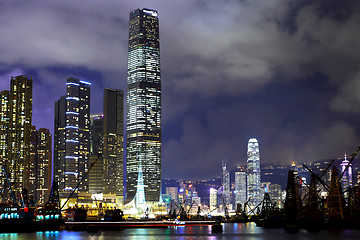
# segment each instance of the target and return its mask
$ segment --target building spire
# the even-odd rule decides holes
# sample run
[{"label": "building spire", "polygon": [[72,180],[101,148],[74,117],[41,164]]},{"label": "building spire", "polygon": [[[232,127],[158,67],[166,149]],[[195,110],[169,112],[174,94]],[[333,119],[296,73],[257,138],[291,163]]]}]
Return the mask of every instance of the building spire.
[{"label": "building spire", "polygon": [[144,207],[145,205],[145,199],[144,184],[142,168],[142,164],[140,160],[138,171],[137,189],[136,196],[136,207]]}]

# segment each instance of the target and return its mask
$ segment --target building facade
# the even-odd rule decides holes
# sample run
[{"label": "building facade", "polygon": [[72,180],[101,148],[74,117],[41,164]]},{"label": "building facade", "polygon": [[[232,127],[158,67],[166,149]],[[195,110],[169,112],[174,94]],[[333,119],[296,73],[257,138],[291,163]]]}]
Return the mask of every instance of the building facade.
[{"label": "building facade", "polygon": [[89,158],[90,138],[90,83],[85,81],[74,78],[68,78],[66,86],[67,90],[66,97],[62,97],[55,104],[54,148],[54,177],[59,183],[59,191],[71,193],[75,189],[81,192],[88,192],[88,180],[86,177],[77,188],[77,186],[87,171]]},{"label": "building facade", "polygon": [[9,94],[9,116],[7,154],[7,158],[5,158],[5,169],[7,169],[9,180],[14,191],[20,192],[23,188],[27,188],[29,183],[29,175],[28,166],[30,159],[30,135],[32,124],[32,88],[33,82],[32,77],[25,75],[20,75],[22,76],[11,77],[11,86]]},{"label": "building facade", "polygon": [[136,194],[136,189],[140,163],[142,168],[145,192],[145,202],[158,202],[160,197],[161,185],[161,91],[160,68],[159,24],[159,16],[157,10],[145,9],[134,9],[130,14],[129,34],[128,57],[127,82],[127,154],[126,172],[127,174],[126,185],[126,202],[133,200]]},{"label": "building facade", "polygon": [[124,93],[122,90],[105,88],[104,92],[103,111],[104,111],[103,124],[103,162],[104,184],[104,194],[116,194],[117,197],[122,203],[123,199],[123,161],[123,132],[124,120],[123,122],[124,114]]},{"label": "building facade", "polygon": [[256,138],[252,138],[248,140],[247,155],[247,168],[246,172],[247,178],[247,199],[250,199],[249,204],[253,207],[258,205],[261,201],[261,190],[260,167],[260,159],[259,146],[258,142]]},{"label": "building facade", "polygon": [[216,189],[213,188],[210,188],[209,204],[210,212],[210,213],[216,210],[217,208],[217,200],[218,202],[217,198],[218,192]]}]

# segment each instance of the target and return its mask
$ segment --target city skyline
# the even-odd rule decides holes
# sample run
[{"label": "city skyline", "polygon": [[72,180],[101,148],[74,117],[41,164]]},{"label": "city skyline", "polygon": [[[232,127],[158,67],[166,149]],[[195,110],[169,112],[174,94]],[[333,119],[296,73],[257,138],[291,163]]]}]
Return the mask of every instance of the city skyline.
[{"label": "city skyline", "polygon": [[[254,135],[261,143],[262,163],[275,162],[284,164],[342,157],[346,153],[351,154],[359,143],[360,130],[358,126],[360,101],[357,95],[360,58],[357,25],[359,21],[359,3],[355,1],[344,1],[341,5],[335,1],[296,2],[285,0],[280,3],[250,3],[230,1],[220,5],[214,1],[184,1],[175,4],[162,1],[144,1],[121,3],[117,1],[77,3],[51,3],[36,0],[31,7],[19,2],[1,3],[0,18],[6,23],[1,30],[0,51],[3,57],[0,61],[0,89],[10,89],[8,78],[24,74],[33,76],[33,125],[50,129],[53,135],[53,102],[61,97],[65,91],[64,82],[67,77],[74,77],[92,82],[92,113],[101,112],[103,88],[126,89],[126,63],[128,47],[128,12],[143,6],[158,11],[162,18],[160,25],[163,105],[162,109],[163,177],[190,178],[194,176],[200,178],[209,177],[220,174],[218,166],[222,159],[226,159],[229,170],[246,163],[246,141]],[[11,18],[14,14],[22,15],[25,11],[27,19]]]}]

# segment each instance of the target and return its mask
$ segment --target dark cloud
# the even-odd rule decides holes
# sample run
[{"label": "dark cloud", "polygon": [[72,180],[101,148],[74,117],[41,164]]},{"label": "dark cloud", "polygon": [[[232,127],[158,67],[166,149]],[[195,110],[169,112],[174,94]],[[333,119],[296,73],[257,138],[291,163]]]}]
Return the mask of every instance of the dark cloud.
[{"label": "dark cloud", "polygon": [[330,103],[332,108],[333,109],[337,111],[344,112],[360,113],[360,94],[359,96],[360,89],[360,71],[355,74],[344,81],[343,85],[340,87],[338,95],[333,98]]}]

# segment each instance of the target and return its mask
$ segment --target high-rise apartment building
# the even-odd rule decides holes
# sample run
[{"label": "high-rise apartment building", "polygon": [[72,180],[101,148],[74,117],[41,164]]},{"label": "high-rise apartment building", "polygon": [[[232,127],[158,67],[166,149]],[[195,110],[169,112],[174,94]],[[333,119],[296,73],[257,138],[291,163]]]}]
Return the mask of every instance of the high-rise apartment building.
[{"label": "high-rise apartment building", "polygon": [[42,128],[38,130],[33,125],[31,132],[30,156],[29,171],[29,183],[28,188],[29,194],[33,196],[33,199],[35,203],[39,202],[43,203],[47,201],[48,199],[51,187],[52,165],[52,136],[48,129]]},{"label": "high-rise apartment building", "polygon": [[[90,132],[90,83],[85,81],[74,78],[68,78],[66,86],[67,90],[66,97],[61,97],[55,104],[54,149],[54,178],[59,181],[59,190],[62,192],[72,192],[84,176],[87,170],[89,158]],[[85,177],[84,181],[79,186],[77,190],[83,192],[88,192],[88,181]]]},{"label": "high-rise apartment building", "polygon": [[28,77],[27,75],[20,75],[22,76],[11,77],[11,82],[9,98],[9,109],[8,142],[8,156],[5,163],[5,168],[7,169],[9,176],[9,180],[12,185],[14,191],[21,191],[23,187],[27,187],[29,178],[29,172],[27,171],[30,158],[30,135],[32,120],[32,88],[33,82],[32,77]]},{"label": "high-rise apartment building", "polygon": [[4,170],[3,168],[7,162],[8,156],[9,133],[9,116],[10,114],[9,91],[5,90],[0,92],[0,98],[0,150],[0,182],[1,186],[5,186],[6,180]]},{"label": "high-rise apartment building", "polygon": [[124,113],[124,93],[122,90],[105,88],[104,92],[103,111],[104,111],[103,126],[103,155],[104,189],[104,194],[116,194],[117,197],[123,201],[123,147]]},{"label": "high-rise apartment building", "polygon": [[136,189],[140,163],[142,167],[145,191],[145,202],[159,202],[161,185],[161,91],[160,68],[159,24],[159,16],[157,11],[145,8],[133,10],[130,14],[129,34],[128,57],[127,86],[128,86],[127,97],[127,162],[126,171],[127,175],[126,192],[126,201],[128,202],[135,198],[137,187]]},{"label": "high-rise apartment building", "polygon": [[260,159],[259,146],[258,142],[256,138],[252,138],[248,140],[247,155],[247,171],[246,169],[247,177],[247,196],[248,200],[250,198],[249,204],[253,206],[257,206],[261,201],[261,193],[260,164]]}]

